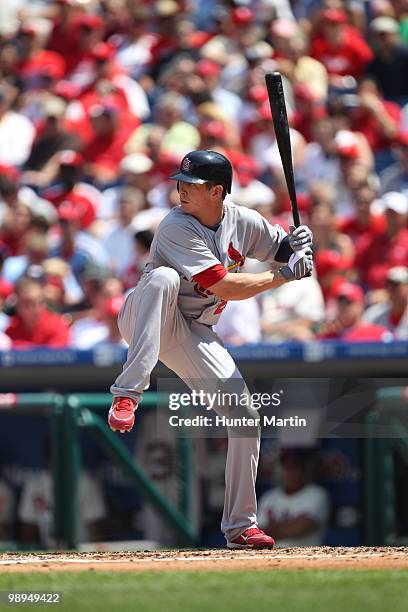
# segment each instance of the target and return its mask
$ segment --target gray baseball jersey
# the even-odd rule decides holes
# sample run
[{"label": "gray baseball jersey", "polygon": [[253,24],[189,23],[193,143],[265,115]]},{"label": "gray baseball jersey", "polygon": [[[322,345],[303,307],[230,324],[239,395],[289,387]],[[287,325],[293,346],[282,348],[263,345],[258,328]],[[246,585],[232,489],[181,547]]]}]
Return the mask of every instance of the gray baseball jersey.
[{"label": "gray baseball jersey", "polygon": [[203,225],[193,216],[183,213],[181,207],[176,207],[166,216],[157,229],[151,248],[150,259],[146,266],[146,272],[161,266],[170,266],[180,274],[180,286],[178,306],[185,317],[207,325],[216,325],[226,302],[194,281],[194,276],[218,264],[222,264],[230,272],[239,272],[247,256],[262,261],[272,261],[286,232],[278,225],[272,226],[256,211],[227,202],[224,205],[224,216],[219,226],[215,231]]}]

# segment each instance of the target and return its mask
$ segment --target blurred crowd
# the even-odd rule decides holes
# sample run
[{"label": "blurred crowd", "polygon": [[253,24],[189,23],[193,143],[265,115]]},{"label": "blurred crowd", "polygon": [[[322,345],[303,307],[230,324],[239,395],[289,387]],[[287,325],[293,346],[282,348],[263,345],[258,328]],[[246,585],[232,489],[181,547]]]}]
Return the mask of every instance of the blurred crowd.
[{"label": "blurred crowd", "polygon": [[[283,74],[301,219],[314,230],[315,275],[246,301],[228,303],[217,329],[227,343],[337,338],[352,342],[408,340],[408,0],[206,0],[2,0],[0,7],[0,350],[37,345],[86,349],[102,343],[121,343],[116,320],[124,295],[140,278],[157,224],[178,201],[176,186],[167,177],[176,170],[184,153],[196,148],[216,149],[226,154],[234,166],[233,202],[256,209],[270,221],[289,229],[291,213],[264,81],[264,73],[278,70]],[[262,270],[262,264],[247,260],[247,271]]]}]

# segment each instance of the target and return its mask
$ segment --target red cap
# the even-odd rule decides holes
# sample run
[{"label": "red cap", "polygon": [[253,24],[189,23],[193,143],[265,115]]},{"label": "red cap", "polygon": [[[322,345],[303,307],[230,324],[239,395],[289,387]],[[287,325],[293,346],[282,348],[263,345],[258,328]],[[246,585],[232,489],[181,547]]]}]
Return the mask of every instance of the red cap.
[{"label": "red cap", "polygon": [[332,272],[342,272],[352,268],[352,261],[338,252],[333,250],[325,249],[317,252],[315,259],[316,270],[319,278],[323,277]]},{"label": "red cap", "polygon": [[0,278],[0,297],[3,299],[7,299],[14,291],[14,285],[6,280]]},{"label": "red cap", "polygon": [[352,160],[358,159],[357,158],[359,157],[359,153],[357,144],[352,144],[348,145],[338,145],[337,150],[338,156]]},{"label": "red cap", "polygon": [[6,164],[0,164],[0,175],[4,175],[10,178],[11,180],[18,181],[20,177],[20,173],[18,169],[16,167]]},{"label": "red cap", "polygon": [[99,29],[103,27],[104,23],[102,19],[98,15],[94,14],[87,13],[83,13],[82,15],[77,18],[76,25],[79,27],[84,27],[90,29]]},{"label": "red cap", "polygon": [[84,162],[83,156],[79,153],[75,151],[71,150],[64,150],[59,153],[58,160],[60,165],[70,166],[75,167],[80,167]]},{"label": "red cap", "polygon": [[201,76],[215,76],[220,74],[221,70],[220,65],[213,61],[208,59],[201,59],[197,64],[197,73]]},{"label": "red cap", "polygon": [[27,36],[34,37],[36,36],[36,32],[35,28],[31,25],[27,24],[22,24],[19,31],[20,31],[20,33],[25,35]]},{"label": "red cap", "polygon": [[308,85],[307,85],[303,83],[299,83],[295,85],[294,90],[294,94],[297,99],[312,102],[316,101],[315,100],[315,96],[313,92]]},{"label": "red cap", "polygon": [[361,304],[364,303],[364,293],[362,289],[359,285],[353,283],[345,282],[336,289],[335,296],[338,300],[340,298],[344,298],[351,302],[357,302]]},{"label": "red cap", "polygon": [[46,283],[46,285],[54,287],[62,291],[64,291],[64,284],[63,280],[60,276],[56,275],[51,275],[46,277],[45,285]]},{"label": "red cap", "polygon": [[258,109],[258,117],[264,120],[272,120],[271,108],[270,107],[269,100],[266,100]]},{"label": "red cap", "polygon": [[59,220],[70,221],[78,221],[81,229],[85,229],[95,220],[95,208],[92,202],[87,198],[81,195],[71,192],[66,197],[58,207]]},{"label": "red cap", "polygon": [[249,100],[256,103],[261,104],[267,100],[268,100],[268,92],[266,87],[262,85],[253,85],[253,86],[249,88],[248,93],[247,95]]},{"label": "red cap", "polygon": [[67,100],[74,100],[79,96],[80,92],[80,87],[77,85],[67,80],[59,80],[55,85],[53,89],[55,94]]},{"label": "red cap", "polygon": [[62,79],[65,73],[65,63],[63,59],[57,55],[53,55],[46,53],[38,58],[36,63],[31,70],[27,71],[29,75],[34,75],[38,74],[47,76],[52,78],[58,80]]},{"label": "red cap", "polygon": [[105,309],[104,307],[105,312],[108,316],[117,317],[119,313],[124,302],[124,296],[120,295],[107,299],[107,300],[105,304]]},{"label": "red cap", "polygon": [[211,120],[205,122],[200,125],[199,131],[202,136],[209,136],[215,138],[219,140],[224,140],[226,136],[226,130],[224,125],[221,121],[215,120]]},{"label": "red cap", "polygon": [[406,131],[400,133],[397,139],[398,144],[402,145],[403,146],[408,146],[408,131]]},{"label": "red cap", "polygon": [[112,58],[115,52],[115,48],[110,44],[103,42],[99,42],[94,48],[92,52],[93,57],[97,60],[106,61]]},{"label": "red cap", "polygon": [[339,9],[331,8],[327,8],[329,9],[324,10],[321,15],[323,20],[328,22],[341,24],[342,23],[347,23],[348,20],[345,12]]},{"label": "red cap", "polygon": [[253,22],[254,17],[254,13],[250,8],[243,6],[235,8],[232,12],[232,16],[233,22],[237,25],[248,25]]},{"label": "red cap", "polygon": [[256,177],[258,173],[258,168],[256,162],[252,156],[246,155],[239,155],[233,164],[235,169],[239,184],[243,187],[248,186]]}]

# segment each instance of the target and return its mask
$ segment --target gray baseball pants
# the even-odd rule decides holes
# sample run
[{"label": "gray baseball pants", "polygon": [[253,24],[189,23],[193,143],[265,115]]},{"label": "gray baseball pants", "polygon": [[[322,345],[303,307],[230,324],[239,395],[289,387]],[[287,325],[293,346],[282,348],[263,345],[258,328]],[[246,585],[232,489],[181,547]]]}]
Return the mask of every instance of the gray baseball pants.
[{"label": "gray baseball pants", "polygon": [[[128,296],[119,314],[118,323],[121,334],[129,345],[128,356],[122,372],[111,387],[111,393],[116,396],[138,397],[149,386],[150,375],[158,360],[174,372],[192,389],[209,393],[247,393],[245,383],[233,360],[212,328],[184,317],[177,304],[180,281],[178,273],[173,268],[159,267],[145,274],[136,287]],[[225,500],[221,528],[228,542],[232,541],[248,528],[256,526],[256,512],[257,508],[255,485],[259,455],[260,431],[257,426],[243,430],[228,427],[228,449],[225,474]],[[235,408],[240,416],[256,417],[258,413],[250,408],[234,407],[215,406],[216,414],[232,416]]]}]

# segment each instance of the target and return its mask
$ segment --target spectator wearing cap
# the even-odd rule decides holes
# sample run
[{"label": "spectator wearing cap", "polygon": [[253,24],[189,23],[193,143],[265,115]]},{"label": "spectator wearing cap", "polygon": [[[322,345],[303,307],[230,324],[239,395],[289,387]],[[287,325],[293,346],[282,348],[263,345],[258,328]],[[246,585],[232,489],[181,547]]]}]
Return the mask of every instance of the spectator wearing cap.
[{"label": "spectator wearing cap", "polygon": [[199,148],[209,150],[217,150],[226,155],[225,144],[226,146],[227,131],[223,122],[215,120],[211,120],[209,121],[204,121],[199,125],[199,129],[201,138]]},{"label": "spectator wearing cap", "polygon": [[76,70],[71,76],[71,81],[76,84],[80,89],[78,100],[86,113],[96,104],[103,104],[107,97],[120,107],[123,114],[129,114],[134,118],[147,119],[150,114],[149,103],[145,92],[141,85],[129,77],[123,67],[115,59],[116,49],[111,43],[100,42],[92,50],[91,57],[79,64]]},{"label": "spectator wearing cap", "polygon": [[334,320],[325,322],[318,331],[318,338],[323,339],[333,339],[337,338],[347,342],[388,341],[392,339],[392,334],[388,331],[386,327],[372,323],[367,323],[363,320],[364,306],[364,293],[360,286],[356,284],[345,282],[338,287],[335,295],[337,312]]},{"label": "spectator wearing cap", "polygon": [[[99,190],[93,186],[83,181],[84,173],[84,159],[81,153],[75,150],[66,149],[56,154],[53,159],[53,165],[51,174],[50,186],[41,191],[42,196],[52,203],[57,209],[64,200],[70,199],[71,195],[78,196],[88,201],[87,205],[88,209],[94,208],[96,213],[102,205],[102,196]],[[51,170],[51,162],[48,167]]]},{"label": "spectator wearing cap", "polygon": [[67,347],[69,339],[69,328],[63,317],[48,310],[45,303],[44,287],[38,279],[22,277],[16,285],[16,313],[11,318],[10,323],[5,332],[11,339],[14,347],[45,346],[55,348]]},{"label": "spectator wearing cap", "polygon": [[370,30],[372,38],[374,51],[374,57],[371,62],[367,65],[365,71],[367,75],[376,81],[386,100],[393,100],[399,103],[403,103],[407,101],[408,95],[408,49],[401,45],[400,36],[400,25],[395,19],[389,16],[381,16],[374,19],[370,25]]},{"label": "spectator wearing cap", "polygon": [[95,212],[89,201],[72,193],[69,197],[61,202],[58,208],[59,222],[59,227],[60,231],[59,235],[54,235],[51,245],[50,256],[55,257],[60,257],[69,263],[74,276],[78,282],[82,271],[88,263],[92,263],[102,266],[108,266],[108,258],[105,250],[101,244],[85,230],[93,220],[95,216]]},{"label": "spectator wearing cap", "polygon": [[372,323],[383,326],[392,332],[395,340],[408,340],[408,268],[405,266],[398,266],[389,269],[386,276],[386,287],[387,297],[385,301],[375,304],[367,309],[364,314],[364,320],[369,323]]},{"label": "spectator wearing cap", "polygon": [[380,174],[380,181],[382,193],[386,193],[391,191],[404,193],[408,198],[408,131],[407,131],[400,134],[396,140],[395,151],[397,156],[397,160]]},{"label": "spectator wearing cap", "polygon": [[308,144],[313,140],[313,127],[318,120],[326,117],[327,113],[325,107],[318,104],[314,94],[309,86],[305,84],[297,83],[293,89],[295,104],[295,109],[293,113],[291,123],[294,128],[302,134]]},{"label": "spectator wearing cap", "polygon": [[326,315],[333,311],[333,299],[339,286],[352,275],[353,259],[346,257],[335,250],[327,249],[320,249],[315,256],[315,264],[317,276],[326,307]]},{"label": "spectator wearing cap", "polygon": [[228,109],[228,114],[230,118],[236,122],[239,122],[243,106],[242,101],[237,94],[224,88],[221,82],[221,74],[222,68],[216,61],[204,58],[197,63],[197,73],[203,80],[206,89],[211,100],[217,104],[222,109]]},{"label": "spectator wearing cap", "polygon": [[111,104],[96,105],[92,107],[89,112],[92,124],[93,134],[90,141],[83,150],[83,154],[86,165],[85,170],[85,175],[98,185],[103,187],[117,180],[120,172],[120,163],[125,154],[125,145],[134,130],[137,121],[123,120],[120,114],[120,108],[116,103],[112,102]]},{"label": "spectator wearing cap", "polygon": [[[254,124],[253,134],[248,143],[248,148],[251,154],[257,161],[260,167],[261,172],[265,174],[262,178],[269,182],[275,174],[279,176],[283,173],[281,161],[274,128],[271,118],[271,112],[269,102],[265,101],[260,107],[254,120]],[[304,159],[306,143],[302,135],[296,130],[290,127],[289,129],[292,149],[293,164],[295,169],[302,166]]]},{"label": "spectator wearing cap", "polygon": [[[356,133],[348,130],[339,130],[335,136],[335,140],[339,162],[339,168],[340,172],[338,180],[335,186],[335,210],[338,217],[343,218],[350,216],[354,213],[353,193],[358,186],[367,182],[370,175],[370,171],[372,166],[367,164],[367,156],[365,156],[365,145],[367,145],[365,137],[361,135],[361,140]],[[363,141],[363,147],[360,146]]]},{"label": "spectator wearing cap", "polygon": [[69,291],[69,284],[68,280],[71,273],[69,265],[61,259],[57,258],[47,258],[41,264],[45,274],[44,285],[44,292],[46,301],[48,308],[54,312],[64,313],[71,298]]},{"label": "spectator wearing cap", "polygon": [[108,256],[110,266],[115,274],[121,278],[131,264],[132,260],[134,240],[134,231],[131,223],[136,216],[145,206],[145,199],[142,191],[134,187],[125,187],[122,191],[119,200],[116,224],[111,228],[103,238],[103,244]]},{"label": "spectator wearing cap", "polygon": [[67,74],[69,78],[81,62],[88,61],[92,62],[92,52],[96,45],[102,41],[104,33],[104,23],[101,17],[95,13],[81,11],[72,19],[72,29],[68,30],[67,34],[70,38],[69,42],[65,36],[62,43],[70,46],[70,51],[65,56],[67,63]]},{"label": "spectator wearing cap", "polygon": [[349,76],[360,78],[366,66],[373,58],[372,52],[360,33],[349,25],[346,13],[340,9],[334,8],[327,8],[321,12],[318,33],[311,40],[311,56],[321,62],[326,68],[329,75],[329,81],[331,85],[340,89],[344,89],[344,81],[342,77]]},{"label": "spectator wearing cap", "polygon": [[35,134],[35,130],[34,126],[30,120],[19,112],[12,109],[17,92],[3,82],[0,85],[0,164],[19,167],[23,165],[29,157]]},{"label": "spectator wearing cap", "polygon": [[279,479],[277,485],[263,495],[259,501],[258,514],[259,526],[269,534],[273,534],[278,547],[318,546],[323,544],[330,517],[330,501],[327,492],[320,486],[314,483],[312,479],[313,450],[298,448],[283,448],[279,455]]},{"label": "spectator wearing cap", "polygon": [[71,57],[75,55],[77,42],[76,38],[77,24],[77,20],[83,12],[81,5],[75,0],[56,0],[53,4],[52,25],[49,37],[47,43],[47,49],[56,52],[62,57],[67,59],[68,63],[67,69],[70,68]]},{"label": "spectator wearing cap", "polygon": [[405,266],[408,260],[408,231],[407,227],[408,213],[408,199],[403,193],[390,192],[382,195],[382,201],[386,222],[386,226],[383,232],[374,236],[369,236],[360,243],[356,259],[356,263],[362,282],[370,289],[384,289],[387,273],[390,268],[398,266]]},{"label": "spectator wearing cap", "polygon": [[230,157],[235,172],[233,181],[231,197],[234,203],[258,210],[261,214],[268,215],[272,215],[275,199],[275,195],[272,189],[258,179],[259,173],[259,169],[257,164],[253,157],[239,153],[236,153]]},{"label": "spectator wearing cap", "polygon": [[66,60],[57,52],[46,49],[45,48],[49,32],[50,23],[45,20],[38,18],[29,22],[23,23],[18,33],[19,43],[19,61],[16,67],[20,78],[22,79],[25,89],[45,88],[47,81],[43,81],[48,77],[52,80],[58,80],[63,78],[66,73]]}]

